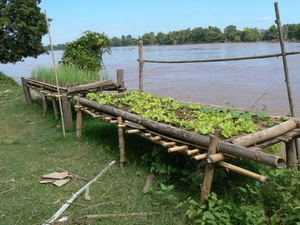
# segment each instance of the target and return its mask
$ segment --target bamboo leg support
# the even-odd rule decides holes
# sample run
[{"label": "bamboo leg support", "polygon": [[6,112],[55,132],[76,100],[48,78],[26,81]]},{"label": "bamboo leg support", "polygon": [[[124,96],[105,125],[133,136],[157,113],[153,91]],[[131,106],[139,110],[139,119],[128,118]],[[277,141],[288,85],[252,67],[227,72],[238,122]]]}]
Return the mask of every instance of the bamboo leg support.
[{"label": "bamboo leg support", "polygon": [[[211,163],[206,163],[205,172],[203,181],[201,189],[200,204],[200,205],[204,205],[207,204],[207,195],[209,195],[211,187],[213,177],[214,173],[215,166]],[[219,142],[217,137],[214,136],[210,136],[209,142],[209,146],[207,154],[208,156],[211,155],[216,154],[217,148]]]},{"label": "bamboo leg support", "polygon": [[47,97],[44,93],[42,98],[43,106],[43,110],[44,114],[47,114],[48,110],[47,99]]},{"label": "bamboo leg support", "polygon": [[118,127],[119,141],[120,157],[120,167],[123,168],[125,167],[126,160],[125,157],[125,146],[124,135],[124,131],[122,125],[122,117],[118,117],[117,119],[118,123]]},{"label": "bamboo leg support", "polygon": [[58,119],[59,115],[59,111],[56,103],[56,98],[55,97],[51,97],[52,99],[53,108],[54,112],[55,119]]},{"label": "bamboo leg support", "polygon": [[78,138],[82,137],[83,129],[83,113],[80,108],[77,108],[77,112],[76,127],[76,134],[77,138]]},{"label": "bamboo leg support", "polygon": [[296,169],[297,161],[298,161],[297,158],[295,142],[295,140],[292,140],[290,141],[286,143],[285,142],[286,151],[286,155],[287,167],[291,168],[292,169]]},{"label": "bamboo leg support", "polygon": [[21,77],[22,84],[25,97],[26,104],[28,105],[32,105],[32,101],[30,93],[29,87],[26,86],[25,82],[25,78],[23,77]]}]

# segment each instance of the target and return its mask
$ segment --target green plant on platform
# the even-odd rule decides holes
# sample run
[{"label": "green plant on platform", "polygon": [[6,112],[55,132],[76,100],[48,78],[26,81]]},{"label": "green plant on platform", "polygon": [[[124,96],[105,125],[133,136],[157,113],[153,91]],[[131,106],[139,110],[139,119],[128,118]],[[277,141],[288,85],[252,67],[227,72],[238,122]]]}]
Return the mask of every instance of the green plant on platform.
[{"label": "green plant on platform", "polygon": [[[57,68],[58,80],[59,86],[63,87],[67,87],[79,85],[86,84],[99,81],[100,80],[105,80],[109,77],[108,76],[105,70],[101,71],[100,73],[82,69],[72,66],[60,66]],[[55,75],[54,68],[50,67],[51,68],[44,66],[40,66],[35,68],[31,71],[31,77],[34,79],[42,81],[48,83],[56,85],[56,79]]]},{"label": "green plant on platform", "polygon": [[97,93],[89,93],[88,97],[92,100],[96,101],[100,104],[106,104],[113,105],[118,108],[122,108],[127,107],[129,112],[132,113],[137,114],[145,118],[150,119],[188,130],[194,131],[204,135],[211,134],[215,134],[216,130],[221,130],[221,135],[226,138],[230,138],[243,132],[248,133],[252,133],[258,131],[258,127],[255,123],[256,120],[260,120],[264,121],[266,125],[271,126],[270,118],[264,113],[257,112],[253,115],[246,111],[239,112],[235,109],[210,108],[193,103],[191,104],[180,103],[179,101],[175,101],[171,98],[154,98],[151,94],[143,92],[131,91],[128,93],[122,94],[118,96],[116,94],[112,95]]}]

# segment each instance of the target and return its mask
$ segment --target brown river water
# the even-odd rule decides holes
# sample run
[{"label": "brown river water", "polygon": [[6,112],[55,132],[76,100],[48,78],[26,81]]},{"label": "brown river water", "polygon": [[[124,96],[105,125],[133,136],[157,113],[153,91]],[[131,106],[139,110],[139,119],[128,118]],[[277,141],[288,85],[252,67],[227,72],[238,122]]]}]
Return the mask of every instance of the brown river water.
[{"label": "brown river water", "polygon": [[[144,90],[151,93],[156,96],[167,97],[172,97],[177,100],[224,106],[233,106],[247,109],[254,108],[258,110],[266,109],[268,113],[280,115],[286,115],[290,114],[282,57],[221,62],[193,63],[175,63],[170,64],[160,63],[144,63]],[[144,46],[144,59],[151,60],[186,60],[209,59],[250,56],[280,53],[280,47],[279,43],[271,43],[259,42],[257,43],[224,43],[166,46]],[[110,79],[116,80],[116,69],[124,69],[125,84],[128,89],[138,90],[138,47],[112,47],[112,55],[104,54],[103,60]],[[1,65],[0,71],[12,77],[20,83],[20,77],[30,77],[30,73],[33,68],[39,65],[44,65],[51,66],[52,62],[51,55],[42,55],[36,59],[30,58],[15,64]],[[299,72],[300,64],[300,55],[289,55],[287,58],[291,88],[294,105],[295,116],[300,118],[300,77]],[[286,42],[285,47],[287,52],[292,51],[300,51],[300,43],[290,43]],[[61,59],[62,51],[55,51],[56,62]]]}]

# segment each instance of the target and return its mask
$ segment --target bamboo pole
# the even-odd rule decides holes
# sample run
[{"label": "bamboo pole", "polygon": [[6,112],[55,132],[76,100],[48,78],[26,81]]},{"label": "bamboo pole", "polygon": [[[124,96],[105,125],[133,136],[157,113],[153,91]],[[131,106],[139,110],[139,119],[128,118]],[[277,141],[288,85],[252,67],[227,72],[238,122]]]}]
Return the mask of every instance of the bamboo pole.
[{"label": "bamboo pole", "polygon": [[116,161],[112,161],[109,165],[98,174],[94,179],[90,181],[83,187],[74,194],[73,195],[56,213],[49,219],[44,223],[42,224],[45,225],[50,224],[54,222],[68,207],[78,196],[80,194],[88,188],[89,188],[92,183],[94,182],[106,172],[111,166],[115,164]]},{"label": "bamboo pole", "polygon": [[202,153],[204,154],[200,154],[193,157],[193,159],[198,160],[202,160],[206,158],[207,158],[207,153]]},{"label": "bamboo pole", "polygon": [[168,149],[169,154],[171,152],[173,152],[187,150],[188,146],[184,145],[182,146],[176,146]]},{"label": "bamboo pole", "polygon": [[227,157],[225,156],[221,153],[216,153],[218,154],[213,154],[208,156],[207,158],[207,162],[210,163],[215,163],[223,160]]},{"label": "bamboo pole", "polygon": [[[213,177],[214,173],[215,166],[211,163],[206,163],[205,171],[203,181],[201,188],[200,203],[200,205],[206,205],[207,203],[207,195],[209,195],[211,187]],[[207,154],[209,156],[211,155],[216,154],[219,142],[217,137],[212,135],[211,135],[209,139],[209,146]]]},{"label": "bamboo pole", "polygon": [[247,147],[266,140],[276,137],[285,133],[293,129],[297,126],[296,122],[292,119],[291,119],[284,122],[270,128],[256,132],[237,138],[233,140],[232,139],[232,143],[238,145]]},{"label": "bamboo pole", "polygon": [[54,52],[53,48],[51,35],[50,30],[50,28],[47,15],[46,10],[44,12],[47,26],[49,39],[50,43],[51,50],[52,56],[53,66],[56,80],[56,84],[58,96],[60,111],[61,115],[62,125],[63,136],[66,136],[65,131],[64,117],[63,113],[61,100],[60,95],[60,91],[58,83],[58,76],[55,61]]},{"label": "bamboo pole", "polygon": [[216,164],[220,166],[225,167],[225,168],[240,174],[256,180],[262,183],[269,181],[268,177],[260,175],[245,169],[239,167],[222,161],[217,163]]},{"label": "bamboo pole", "polygon": [[120,157],[120,167],[123,168],[125,167],[126,160],[125,157],[125,149],[124,132],[122,125],[121,127],[122,123],[122,117],[118,117],[117,119],[118,123],[118,129],[119,141]]},{"label": "bamboo pole", "polygon": [[296,141],[292,140],[286,143],[285,144],[286,157],[287,167],[292,168],[290,169],[295,169],[297,164],[297,158],[295,142]]},{"label": "bamboo pole", "polygon": [[144,64],[143,57],[143,42],[141,39],[139,42],[139,60],[138,58],[139,64],[139,91],[141,92],[145,91],[143,89],[143,68]]},{"label": "bamboo pole", "polygon": [[[156,63],[194,63],[207,62],[211,62],[230,61],[244,60],[253,59],[258,59],[265,58],[278,57],[282,56],[282,53],[279,53],[275,54],[271,54],[255,56],[237,57],[228,58],[212,59],[208,59],[192,60],[188,60],[170,61],[150,60],[145,60],[144,58],[143,62]],[[285,55],[287,55],[300,54],[300,52],[298,51],[293,51],[291,52],[286,52]],[[139,62],[139,59],[138,60]]]},{"label": "bamboo pole", "polygon": [[[285,48],[283,34],[281,26],[281,22],[279,10],[278,6],[278,2],[275,2],[274,5],[275,9],[276,17],[275,23],[277,24],[280,42],[282,59],[283,63],[284,70],[285,76],[286,87],[287,87],[288,98],[290,109],[290,113],[293,118],[295,116],[294,111],[294,106],[291,89],[290,84],[288,67],[286,57],[287,53],[285,52]],[[295,139],[296,155],[296,156],[299,160],[300,154],[300,150],[299,145],[297,139]],[[300,170],[300,166],[299,165],[298,170]]]}]

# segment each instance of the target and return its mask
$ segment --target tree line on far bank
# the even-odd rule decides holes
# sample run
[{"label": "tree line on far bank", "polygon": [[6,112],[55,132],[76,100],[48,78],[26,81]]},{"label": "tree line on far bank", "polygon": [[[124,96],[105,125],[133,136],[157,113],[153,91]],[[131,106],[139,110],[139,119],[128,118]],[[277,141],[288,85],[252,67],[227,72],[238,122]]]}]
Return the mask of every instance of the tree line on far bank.
[{"label": "tree line on far bank", "polygon": [[[279,38],[277,26],[275,25],[270,26],[268,29],[248,28],[244,28],[242,31],[237,29],[235,25],[229,25],[222,31],[218,27],[214,27],[210,26],[207,28],[198,27],[190,30],[190,28],[177,31],[171,31],[167,33],[159,32],[156,34],[153,32],[146,33],[141,36],[134,38],[130,35],[122,35],[121,38],[116,37],[110,38],[110,43],[111,47],[120,46],[136,46],[139,40],[143,40],[144,45],[167,45],[190,44],[204,43],[227,42],[250,42],[265,41],[278,40]],[[300,23],[298,24],[286,24],[282,26],[283,34],[285,40],[293,41],[300,40]],[[55,50],[65,50],[65,44],[59,44],[53,46]],[[44,46],[46,50],[50,50],[50,45]]]}]

